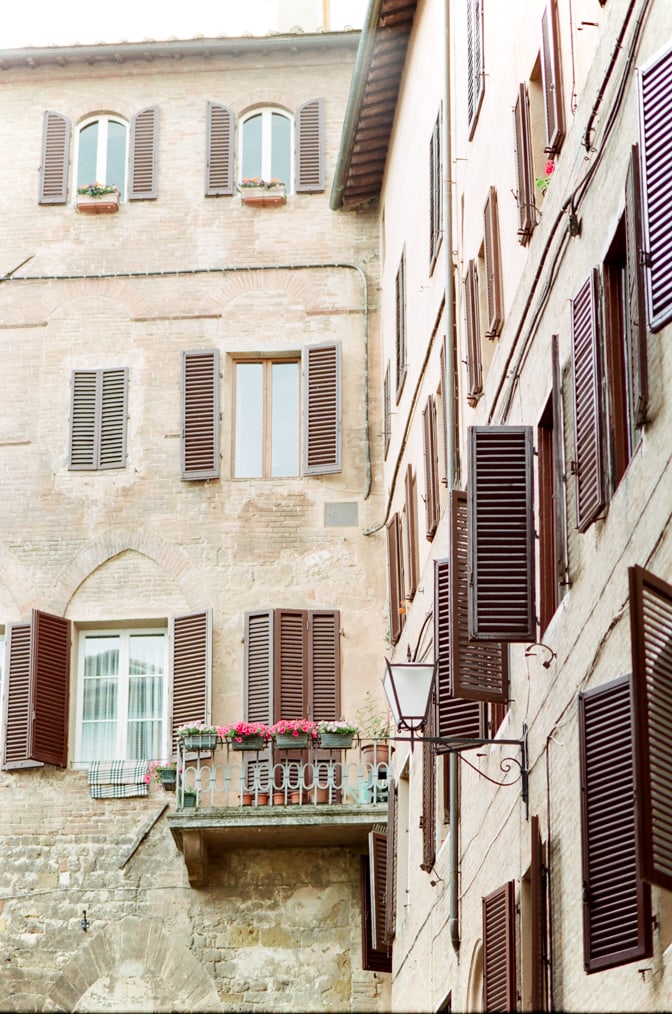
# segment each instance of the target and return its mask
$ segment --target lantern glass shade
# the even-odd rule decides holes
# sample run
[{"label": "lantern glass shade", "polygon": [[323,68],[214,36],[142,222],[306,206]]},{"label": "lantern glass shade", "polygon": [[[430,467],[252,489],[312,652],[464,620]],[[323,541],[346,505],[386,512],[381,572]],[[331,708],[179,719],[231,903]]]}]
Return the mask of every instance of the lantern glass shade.
[{"label": "lantern glass shade", "polygon": [[386,659],[386,670],[383,679],[383,687],[398,731],[404,730],[415,731],[419,730],[425,725],[435,670],[435,663],[391,663]]}]

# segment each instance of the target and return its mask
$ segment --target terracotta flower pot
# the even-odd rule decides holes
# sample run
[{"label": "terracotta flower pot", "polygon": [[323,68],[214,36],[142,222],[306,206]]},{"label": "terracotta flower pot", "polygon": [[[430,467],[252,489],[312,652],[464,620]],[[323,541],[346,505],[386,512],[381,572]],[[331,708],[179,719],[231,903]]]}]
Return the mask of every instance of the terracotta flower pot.
[{"label": "terracotta flower pot", "polygon": [[285,796],[284,792],[274,792],[272,795],[272,801],[273,805],[284,805],[285,801]]}]

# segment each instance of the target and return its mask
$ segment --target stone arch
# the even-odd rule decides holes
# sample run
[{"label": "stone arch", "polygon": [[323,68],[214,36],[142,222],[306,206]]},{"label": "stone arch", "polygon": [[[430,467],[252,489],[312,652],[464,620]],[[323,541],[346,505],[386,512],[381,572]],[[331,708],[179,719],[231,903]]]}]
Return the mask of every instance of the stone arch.
[{"label": "stone arch", "polygon": [[223,1007],[211,978],[198,960],[180,940],[179,935],[164,928],[158,920],[149,920],[129,915],[85,939],[75,956],[66,964],[45,1000],[42,1011],[104,1011],[108,1012],[136,1010],[157,1011],[222,1011]]},{"label": "stone arch", "polygon": [[224,306],[249,293],[280,290],[289,298],[306,307],[313,304],[319,287],[311,284],[311,272],[307,270],[303,271],[277,268],[270,268],[266,270],[246,270],[224,273],[222,286],[220,290],[220,303]]},{"label": "stone arch", "polygon": [[49,286],[38,296],[37,304],[47,319],[71,302],[81,299],[96,299],[107,298],[124,307],[130,318],[146,316],[151,310],[143,296],[142,286],[134,284],[134,280],[126,277],[118,278],[80,278],[61,280],[57,286]]}]

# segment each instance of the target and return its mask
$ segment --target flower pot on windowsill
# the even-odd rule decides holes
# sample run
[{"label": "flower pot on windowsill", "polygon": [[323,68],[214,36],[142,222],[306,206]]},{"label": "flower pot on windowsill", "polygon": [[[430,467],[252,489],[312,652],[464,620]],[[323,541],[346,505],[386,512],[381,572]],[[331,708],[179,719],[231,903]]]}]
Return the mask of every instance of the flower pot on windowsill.
[{"label": "flower pot on windowsill", "polygon": [[184,735],[184,745],[186,750],[211,750],[215,748],[218,738],[216,733],[189,733]]},{"label": "flower pot on windowsill", "polygon": [[86,214],[111,214],[119,211],[119,205],[120,195],[118,192],[98,196],[77,194],[76,199],[76,208],[78,212]]},{"label": "flower pot on windowsill", "polygon": [[307,733],[301,732],[295,733],[274,733],[274,739],[276,748],[285,750],[290,749],[306,749],[313,738]]},{"label": "flower pot on windowsill", "polygon": [[351,748],[353,741],[353,734],[349,733],[327,732],[321,732],[319,740],[321,747],[327,749],[347,749]]},{"label": "flower pot on windowsill", "polygon": [[159,768],[158,771],[160,783],[166,791],[175,791],[176,787],[176,781],[177,773],[174,768]]},{"label": "flower pot on windowsill", "polygon": [[250,735],[245,737],[241,737],[239,740],[234,737],[231,741],[232,750],[243,751],[258,751],[264,749],[266,742],[264,738],[260,735]]},{"label": "flower pot on windowsill", "polygon": [[241,197],[241,203],[253,207],[276,206],[282,205],[286,203],[286,192],[284,184],[279,184],[269,188],[262,186],[251,186],[241,187],[240,191]]}]

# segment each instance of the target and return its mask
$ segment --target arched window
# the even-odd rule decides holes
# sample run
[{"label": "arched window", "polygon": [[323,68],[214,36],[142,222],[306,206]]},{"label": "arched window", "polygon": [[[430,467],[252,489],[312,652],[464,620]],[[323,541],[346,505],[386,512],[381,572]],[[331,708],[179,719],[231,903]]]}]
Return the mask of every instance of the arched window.
[{"label": "arched window", "polygon": [[120,192],[122,201],[126,198],[127,182],[127,165],[128,125],[118,117],[110,116],[100,116],[83,122],[80,126],[77,133],[75,175],[76,188],[95,182],[116,186]]},{"label": "arched window", "polygon": [[293,120],[290,115],[276,108],[255,109],[242,119],[240,162],[241,179],[260,178],[265,180],[276,179],[286,184],[287,192],[292,189],[293,168],[292,163],[293,139]]}]

